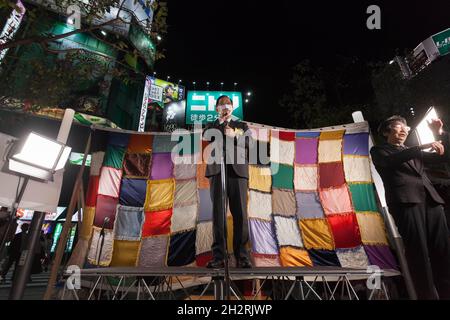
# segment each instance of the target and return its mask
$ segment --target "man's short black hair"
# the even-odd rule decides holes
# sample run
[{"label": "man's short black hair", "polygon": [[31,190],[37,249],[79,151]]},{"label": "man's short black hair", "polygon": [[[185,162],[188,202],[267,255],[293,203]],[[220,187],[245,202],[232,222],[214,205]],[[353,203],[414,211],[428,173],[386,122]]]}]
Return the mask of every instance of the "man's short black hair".
[{"label": "man's short black hair", "polygon": [[400,122],[404,124],[405,125],[407,124],[406,119],[403,117],[398,115],[394,115],[381,122],[381,123],[378,128],[378,133],[382,136],[384,136],[385,133],[389,133],[391,129],[390,127],[393,123]]}]

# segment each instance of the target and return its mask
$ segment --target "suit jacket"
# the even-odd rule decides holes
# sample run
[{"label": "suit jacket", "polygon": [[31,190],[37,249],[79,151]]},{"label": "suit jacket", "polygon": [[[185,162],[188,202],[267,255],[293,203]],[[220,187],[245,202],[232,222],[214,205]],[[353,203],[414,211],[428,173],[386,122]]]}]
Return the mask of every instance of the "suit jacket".
[{"label": "suit jacket", "polygon": [[424,163],[436,163],[448,161],[448,150],[445,150],[444,157],[434,153],[423,152],[418,146],[408,148],[393,145],[385,143],[381,145],[372,147],[371,152],[372,159],[375,166],[383,181],[385,192],[386,200],[388,204],[408,203],[422,203],[426,201],[426,193],[437,203],[444,204],[444,202],[437,192],[424,170]]},{"label": "suit jacket", "polygon": [[[248,178],[248,150],[254,142],[247,124],[241,121],[231,120],[228,125],[233,129],[238,129],[239,134],[233,139],[225,136],[224,133],[225,125],[216,120],[216,121],[207,125],[204,130],[203,135],[204,139],[212,142],[212,148],[211,157],[220,160],[220,154],[216,154],[216,150],[224,150],[226,157],[225,162],[232,165],[231,166],[238,177]],[[221,168],[220,161],[214,161],[214,163],[207,164],[205,176],[209,177],[220,174]],[[210,129],[216,129],[220,132],[225,143],[222,145],[215,141],[214,132],[217,133],[217,131],[207,131]],[[226,145],[232,146],[229,151],[233,152],[226,152]]]}]

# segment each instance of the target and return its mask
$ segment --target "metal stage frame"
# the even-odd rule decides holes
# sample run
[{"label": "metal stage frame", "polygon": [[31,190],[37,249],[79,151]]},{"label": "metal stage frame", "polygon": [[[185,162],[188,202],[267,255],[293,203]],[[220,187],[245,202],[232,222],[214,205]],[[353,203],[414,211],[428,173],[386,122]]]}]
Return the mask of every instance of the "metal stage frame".
[{"label": "metal stage frame", "polygon": [[[285,300],[289,299],[308,300],[360,300],[354,285],[364,280],[366,299],[370,300],[377,298],[390,299],[385,282],[386,277],[402,276],[397,270],[383,270],[369,271],[365,269],[340,268],[332,267],[257,267],[249,269],[230,268],[230,290],[233,300]],[[224,269],[212,269],[193,267],[170,267],[152,268],[118,267],[109,268],[81,269],[79,275],[82,290],[73,289],[73,280],[74,274],[66,271],[64,275],[64,285],[60,299],[91,300],[156,300],[160,299],[167,300],[177,299],[198,300],[202,299],[209,288],[213,288],[215,300],[225,300]],[[244,296],[238,288],[236,281],[253,279],[252,296]],[[193,299],[189,290],[204,285],[202,292]],[[375,280],[376,276],[379,285],[369,289],[366,285],[368,281]],[[195,278],[195,281],[187,282],[186,277]],[[84,292],[84,296],[80,296],[80,292]]]}]

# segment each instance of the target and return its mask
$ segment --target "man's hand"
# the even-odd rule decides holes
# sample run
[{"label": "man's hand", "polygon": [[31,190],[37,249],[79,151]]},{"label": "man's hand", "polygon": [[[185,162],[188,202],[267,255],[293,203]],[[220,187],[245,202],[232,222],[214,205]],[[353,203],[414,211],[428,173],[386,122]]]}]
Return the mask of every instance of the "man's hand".
[{"label": "man's hand", "polygon": [[443,124],[442,120],[438,119],[432,119],[428,124],[429,128],[430,128],[434,135],[441,135],[442,133]]},{"label": "man's hand", "polygon": [[226,127],[225,128],[225,135],[229,137],[234,138],[236,135],[235,130],[228,126]]},{"label": "man's hand", "polygon": [[444,154],[445,149],[441,142],[442,141],[437,141],[431,143],[420,145],[421,149],[426,149],[430,148],[435,151],[436,151],[437,154],[442,155]]}]

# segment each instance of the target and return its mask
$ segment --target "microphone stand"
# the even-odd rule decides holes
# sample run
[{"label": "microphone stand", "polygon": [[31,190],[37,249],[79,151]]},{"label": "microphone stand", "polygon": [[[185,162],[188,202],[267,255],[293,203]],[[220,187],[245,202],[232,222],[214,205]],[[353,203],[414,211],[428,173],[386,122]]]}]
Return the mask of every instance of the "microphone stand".
[{"label": "microphone stand", "polygon": [[102,250],[104,245],[105,231],[105,224],[109,222],[109,218],[107,217],[105,217],[100,234],[101,240],[100,245],[100,249],[99,254],[97,260],[97,265],[98,267],[100,262]]},{"label": "microphone stand", "polygon": [[[222,193],[222,208],[223,212],[222,216],[223,220],[223,239],[222,239],[224,255],[224,270],[225,290],[224,295],[225,293],[225,300],[230,300],[230,286],[229,263],[229,258],[227,242],[227,194],[226,175],[225,152],[222,147],[221,175]],[[224,136],[225,140],[226,140],[226,134]]]}]

